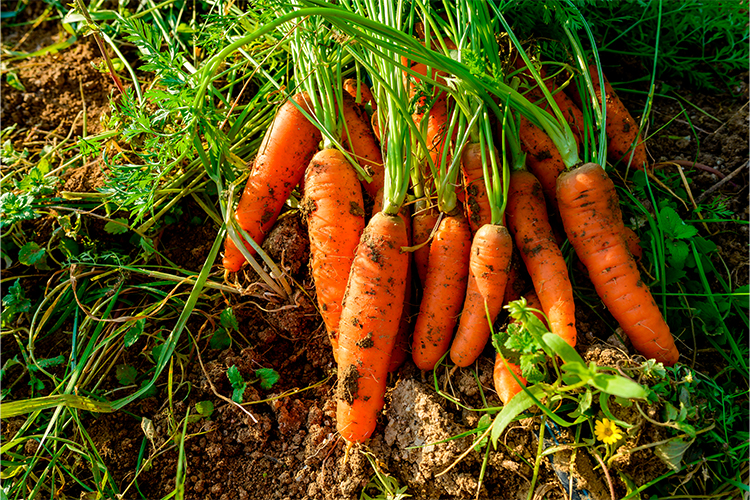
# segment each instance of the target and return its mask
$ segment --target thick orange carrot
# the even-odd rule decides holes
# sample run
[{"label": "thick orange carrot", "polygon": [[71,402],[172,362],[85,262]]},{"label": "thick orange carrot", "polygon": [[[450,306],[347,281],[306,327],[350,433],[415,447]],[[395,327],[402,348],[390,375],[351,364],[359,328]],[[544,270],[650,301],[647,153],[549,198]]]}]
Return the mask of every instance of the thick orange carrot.
[{"label": "thick orange carrot", "polygon": [[[468,218],[473,235],[484,225],[491,223],[491,209],[484,180],[483,171],[483,165],[480,142],[466,144],[462,154],[461,170],[463,175],[465,195],[465,204]],[[488,154],[484,161],[489,162]]]},{"label": "thick orange carrot", "polygon": [[507,229],[502,225],[484,224],[474,236],[470,252],[469,269],[469,277],[465,299],[457,331],[450,350],[451,359],[457,366],[466,367],[478,359],[490,336],[490,325],[495,319],[502,307],[513,245],[511,236]]},{"label": "thick orange carrot", "polygon": [[384,168],[381,150],[366,113],[347,93],[343,95],[342,111],[345,125],[343,129],[343,138],[348,148],[359,163],[372,177],[371,182],[363,184],[364,188],[373,199],[384,184]]},{"label": "thick orange carrot", "polygon": [[566,233],[577,255],[589,271],[589,276],[599,296],[630,339],[635,349],[648,358],[652,358],[671,366],[678,360],[679,354],[670,331],[648,288],[642,281],[635,261],[628,249],[622,236],[624,227],[617,194],[613,183],[598,164],[589,163],[562,174],[558,180],[558,197],[560,212]]},{"label": "thick orange carrot", "polygon": [[454,328],[464,300],[469,272],[468,267],[471,238],[470,228],[463,214],[444,216],[430,246],[430,250],[427,275],[424,284],[424,290],[415,327],[412,345],[412,356],[417,367],[422,370],[431,370],[443,355],[447,352],[451,342]]},{"label": "thick orange carrot", "polygon": [[371,108],[374,113],[377,109],[377,104],[373,96],[369,87],[363,82],[359,81],[350,78],[343,81],[343,89],[354,99],[356,103],[362,106],[365,104],[370,104]]},{"label": "thick orange carrot", "polygon": [[356,248],[365,225],[362,191],[354,169],[339,150],[326,149],[316,153],[306,171],[305,178],[305,196],[302,206],[307,216],[310,244],[312,273],[317,294],[317,301],[333,348],[334,358],[338,359],[338,330],[343,298]]},{"label": "thick orange carrot", "polygon": [[[261,244],[266,233],[271,229],[290,194],[303,177],[305,169],[318,148],[321,137],[321,133],[290,100],[282,105],[262,141],[254,165],[235,212],[235,216],[241,228],[248,232],[256,243]],[[228,272],[237,272],[246,260],[230,238],[226,238],[223,265]],[[310,110],[309,98],[306,93],[299,93],[291,98],[303,109]],[[251,254],[255,253],[251,246],[246,245]]]},{"label": "thick orange carrot", "polygon": [[406,230],[402,218],[378,212],[370,220],[363,233],[352,267],[343,306],[339,328],[339,342],[337,404],[337,431],[349,442],[362,442],[370,436],[375,428],[378,415],[384,404],[384,395],[389,364],[402,313],[405,296],[408,255],[401,252],[401,248],[409,244]]},{"label": "thick orange carrot", "polygon": [[530,275],[544,312],[549,318],[551,331],[559,336],[572,346],[576,344],[575,311],[572,287],[563,255],[556,243],[548,218],[540,183],[530,172],[518,170],[511,174],[506,216],[508,224],[527,269]]},{"label": "thick orange carrot", "polygon": [[[439,215],[437,208],[427,206],[427,202],[418,200],[415,207],[415,213],[412,219],[412,245],[418,245],[428,240],[437,223]],[[426,280],[431,242],[428,242],[413,252],[414,265],[421,284],[424,286]]]},{"label": "thick orange carrot", "polygon": [[[502,355],[498,352],[495,358],[493,377],[495,389],[503,403],[507,404],[516,394],[522,390],[521,386],[516,381],[506,366],[502,359]],[[532,291],[524,295],[527,301],[528,306],[535,309],[542,310],[542,307],[536,294]],[[521,383],[525,386],[527,382],[523,376],[520,367],[514,363],[508,361],[508,366],[519,379]],[[544,317],[540,314],[534,314],[545,324]]]},{"label": "thick orange carrot", "polygon": [[[630,165],[642,171],[648,163],[644,142],[640,134],[638,125],[604,76],[604,96],[606,104],[606,123],[605,128],[608,139],[607,150],[610,157],[616,161],[622,161],[627,164],[632,152],[633,156]],[[597,97],[602,103],[602,91],[595,65],[590,65],[589,70]]]},{"label": "thick orange carrot", "polygon": [[624,239],[628,249],[637,262],[641,259],[643,254],[643,249],[640,245],[640,240],[637,234],[631,229],[625,226],[622,235]]},{"label": "thick orange carrot", "polygon": [[520,255],[517,248],[514,243],[512,252],[510,265],[503,301],[503,305],[506,305],[512,301],[519,299],[528,286],[528,277],[525,272]]}]

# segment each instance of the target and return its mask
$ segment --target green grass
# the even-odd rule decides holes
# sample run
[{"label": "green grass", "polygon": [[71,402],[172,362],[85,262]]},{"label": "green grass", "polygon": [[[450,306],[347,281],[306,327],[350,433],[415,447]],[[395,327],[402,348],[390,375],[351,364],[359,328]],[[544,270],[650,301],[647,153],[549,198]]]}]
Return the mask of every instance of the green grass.
[{"label": "green grass", "polygon": [[[7,52],[9,68],[96,33],[111,53],[113,65],[128,90],[112,103],[106,131],[83,137],[66,136],[53,145],[23,144],[27,131],[18,125],[1,130],[2,188],[2,336],[4,356],[0,373],[3,423],[0,498],[52,498],[61,490],[88,498],[119,496],[145,498],[138,480],[163,453],[177,452],[174,498],[185,496],[186,443],[194,437],[187,424],[212,416],[213,403],[204,400],[178,416],[173,405],[190,387],[182,373],[201,346],[220,350],[234,343],[246,346],[231,307],[241,291],[222,280],[216,261],[246,169],[282,97],[279,87],[293,84],[287,43],[281,30],[269,29],[269,9],[242,11],[231,1],[228,10],[201,1],[196,13],[184,1],[141,2],[136,10],[103,10],[101,1],[86,5],[91,22],[61,2],[47,2],[50,18],[70,35],[65,42],[34,53]],[[663,426],[667,437],[661,447],[674,469],[631,493],[728,496],[746,491],[748,463],[748,347],[743,335],[748,330],[747,285],[738,287],[716,247],[721,237],[705,229],[717,219],[736,228],[742,223],[717,200],[690,207],[683,178],[665,169],[650,178],[637,172],[618,185],[626,220],[633,220],[644,247],[643,271],[684,352],[700,348],[686,364],[673,369],[638,364],[625,368],[626,378],[605,367],[588,367],[563,348],[535,340],[562,359],[578,378],[555,383],[560,366],[536,359],[540,386],[506,409],[488,408],[482,392],[484,418],[476,430],[476,450],[485,447],[485,458],[504,427],[538,403],[549,421],[575,428],[576,445],[594,450],[607,462],[614,452],[594,441],[593,422],[609,412],[609,395],[630,396],[600,381],[637,381],[648,386],[649,402],[661,405],[656,425]],[[656,53],[656,78],[667,74],[716,89],[734,85],[733,76],[748,62],[745,5],[698,2],[646,2],[576,3],[584,12],[605,55],[638,59],[649,81]],[[117,482],[91,432],[92,421],[114,411],[143,429],[137,463],[126,482]],[[189,214],[192,226],[210,225],[216,232],[207,259],[194,269],[184,269],[158,250],[158,236]],[[101,159],[108,173],[104,187],[96,192],[61,192],[61,177],[67,170]],[[167,438],[158,447],[153,440],[153,423],[127,412],[127,404],[155,395],[169,402]],[[234,392],[223,397],[240,403],[248,383],[268,388],[280,374],[264,369],[242,374],[236,368],[226,373]],[[255,265],[276,297],[288,296],[294,287],[271,260]],[[403,499],[404,490],[375,464],[376,477],[363,495]],[[519,33],[542,25],[544,17],[514,17]],[[569,58],[550,40],[539,42],[545,54]],[[553,452],[541,444],[532,467],[536,475],[543,457]],[[599,303],[594,294],[581,288],[580,303]],[[662,36],[656,52],[654,34],[659,8]],[[21,84],[11,69],[2,75],[12,87]],[[20,15],[8,11],[2,23],[12,25]],[[533,4],[528,2],[512,7],[522,13]],[[538,401],[549,394],[557,405]],[[692,56],[695,46],[703,47],[698,59]],[[344,72],[364,71],[350,64]],[[710,365],[700,358],[711,354]]]}]

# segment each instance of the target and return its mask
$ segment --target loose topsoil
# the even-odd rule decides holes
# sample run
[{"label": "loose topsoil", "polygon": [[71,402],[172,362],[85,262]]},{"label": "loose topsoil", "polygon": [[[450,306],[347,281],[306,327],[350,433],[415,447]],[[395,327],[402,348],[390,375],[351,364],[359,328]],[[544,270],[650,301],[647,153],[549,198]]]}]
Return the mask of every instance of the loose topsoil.
[{"label": "loose topsoil", "polygon": [[[501,437],[497,450],[490,451],[483,481],[479,483],[484,447],[463,456],[473,437],[450,439],[478,426],[484,405],[501,406],[492,386],[492,358],[490,349],[478,361],[475,374],[469,369],[449,374],[440,369],[436,376],[420,373],[409,360],[390,376],[385,408],[370,443],[348,449],[336,433],[335,410],[336,369],[328,339],[314,304],[314,290],[309,271],[306,227],[297,212],[282,218],[263,247],[282,265],[300,286],[287,303],[277,303],[255,297],[229,299],[242,333],[228,350],[210,349],[206,335],[199,345],[182,349],[183,388],[173,395],[174,409],[169,410],[162,380],[158,395],[133,403],[123,412],[85,416],[87,429],[115,481],[122,489],[131,484],[144,437],[143,421],[154,423],[145,455],[161,450],[136,480],[143,498],[160,498],[173,490],[178,456],[176,447],[168,443],[172,414],[178,421],[201,400],[214,402],[214,414],[188,424],[186,499],[357,499],[375,473],[369,459],[400,482],[414,498],[528,498],[540,432],[538,417],[514,422]],[[657,97],[654,102],[648,151],[658,168],[675,169],[674,159],[690,171],[692,195],[697,198],[720,180],[714,171],[702,170],[702,164],[726,175],[745,169],[709,196],[726,201],[729,210],[748,219],[748,89],[744,84],[730,93],[710,94],[679,89],[682,100],[690,103],[685,117],[681,101]],[[104,129],[98,118],[106,114],[114,91],[110,77],[91,66],[102,62],[95,44],[82,39],[66,50],[14,64],[25,92],[2,83],[2,127],[15,124],[28,131],[25,141],[50,141],[83,133],[82,111],[86,109],[88,134]],[[610,498],[609,488],[600,467],[591,455],[566,449],[541,461],[533,498],[563,499],[567,485],[561,482],[551,463],[572,474],[596,499]],[[176,264],[197,271],[203,263],[217,228],[208,224],[186,240],[182,221],[164,231],[158,244]],[[601,364],[628,362],[621,350],[605,341],[601,322],[589,309],[579,307],[579,352]],[[747,225],[712,224],[712,231],[722,231],[720,253],[738,286],[748,282]],[[270,391],[249,384],[243,401],[255,403],[241,410],[217,396],[233,392],[225,372],[234,364],[248,381],[259,367],[274,368],[282,377]],[[641,485],[669,470],[649,451],[631,454],[617,466]],[[2,30],[6,45],[17,41],[19,50],[31,51],[61,39],[45,22],[31,33]],[[101,171],[93,164],[64,172],[64,191],[91,191],[101,185]],[[630,448],[664,439],[659,430],[632,414],[642,431],[627,441]],[[36,358],[55,356],[66,339],[57,339],[37,348]],[[639,94],[622,94],[630,110],[644,109]],[[611,68],[609,79],[616,82],[631,68]],[[249,271],[236,278],[246,288],[257,280]],[[64,486],[67,497],[78,497],[80,487],[72,482]],[[4,420],[4,438],[23,420]],[[114,375],[100,387],[102,391],[119,386]],[[122,360],[137,366],[143,359],[126,353]],[[620,480],[613,485],[618,498],[626,491]],[[3,352],[15,355],[13,343],[4,341]],[[136,343],[129,352],[137,352],[145,346]],[[139,497],[133,487],[125,498]],[[26,397],[21,389],[10,398]],[[460,406],[450,401],[446,395],[461,401]],[[571,438],[563,432],[554,439]]]}]

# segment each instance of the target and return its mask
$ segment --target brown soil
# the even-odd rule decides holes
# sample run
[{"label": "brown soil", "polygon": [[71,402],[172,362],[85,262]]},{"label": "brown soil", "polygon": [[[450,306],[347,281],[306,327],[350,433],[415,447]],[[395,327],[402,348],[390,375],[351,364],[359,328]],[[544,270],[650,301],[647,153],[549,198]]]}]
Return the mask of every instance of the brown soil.
[{"label": "brown soil", "polygon": [[[150,464],[137,478],[138,491],[146,498],[160,498],[173,491],[178,453],[170,438],[177,423],[201,401],[212,401],[216,407],[210,418],[199,418],[188,425],[185,446],[187,462],[186,499],[356,499],[375,474],[365,451],[417,499],[454,498],[527,498],[540,431],[538,419],[528,418],[515,423],[502,435],[497,450],[491,452],[483,483],[479,483],[484,448],[471,452],[445,473],[471,444],[473,437],[451,438],[475,428],[482,413],[462,408],[435,392],[430,375],[426,379],[409,361],[390,377],[386,405],[373,438],[366,447],[356,446],[347,452],[335,426],[335,364],[315,302],[307,261],[307,232],[298,214],[291,213],[278,224],[264,246],[299,286],[287,302],[271,299],[251,271],[238,277],[248,296],[228,299],[241,325],[233,346],[221,352],[200,344],[201,367],[195,349],[185,348],[184,379],[192,388],[174,395],[174,407],[170,409],[164,393],[130,405],[127,412],[87,416],[87,430],[119,487],[132,484],[142,444]],[[2,81],[2,127],[16,123],[30,132],[24,140],[37,140],[82,133],[80,112],[86,104],[89,134],[102,129],[98,119],[106,112],[113,85],[109,77],[90,66],[100,61],[97,45],[82,40],[63,52],[14,63],[26,91],[15,90]],[[679,115],[682,109],[676,101],[657,98],[654,104],[654,138],[649,140],[649,154],[666,169],[670,160],[695,160],[728,175],[744,165],[745,169],[711,196],[722,199],[743,219],[748,219],[748,114],[746,86],[733,95],[711,96],[683,91],[679,95],[718,119],[712,119],[688,106],[688,113],[701,141],[669,138],[691,136],[691,128]],[[164,228],[157,241],[169,259],[188,270],[199,270],[216,236],[214,224],[204,220],[198,228],[190,226],[191,207],[197,215],[200,209],[188,206],[177,224]],[[492,387],[492,364],[489,350],[478,362],[478,386],[469,369],[438,376],[438,386],[468,408],[482,408],[481,389],[490,407],[501,405]],[[737,286],[748,283],[747,225],[713,224],[711,230],[723,232],[721,253]],[[570,449],[557,453],[552,460],[575,473],[596,499],[609,498],[609,490],[595,459],[580,448],[572,464]],[[258,367],[273,368],[281,374],[280,382],[268,392],[251,383],[245,392],[246,413],[217,396],[212,388],[225,397],[233,391],[225,373],[233,365],[250,381]],[[600,340],[600,322],[592,312],[579,312],[583,344],[595,344],[586,353],[587,359],[612,366],[628,362],[628,357]],[[649,452],[638,452],[614,464],[641,485],[665,471],[665,466]],[[565,499],[565,486],[558,481],[549,458],[543,459],[535,486],[535,498]],[[65,173],[65,191],[92,190],[101,185],[97,166],[87,166]],[[30,51],[60,40],[53,23],[42,23],[17,49]],[[640,421],[638,433],[627,438],[627,449],[663,439],[658,430]],[[696,197],[720,180],[715,174],[698,171],[691,189]],[[51,340],[37,347],[36,357],[54,356],[60,344]],[[3,30],[4,44],[13,45],[25,32]],[[5,436],[20,425],[19,419],[4,421]],[[80,492],[76,483],[66,484],[66,494],[76,498]],[[641,109],[640,104],[624,96],[630,109]],[[153,423],[153,432],[144,438],[144,424]],[[135,485],[123,497],[136,499]],[[617,494],[624,493],[624,485],[617,481]],[[103,390],[118,386],[113,378]],[[133,355],[132,364],[144,363]]]}]

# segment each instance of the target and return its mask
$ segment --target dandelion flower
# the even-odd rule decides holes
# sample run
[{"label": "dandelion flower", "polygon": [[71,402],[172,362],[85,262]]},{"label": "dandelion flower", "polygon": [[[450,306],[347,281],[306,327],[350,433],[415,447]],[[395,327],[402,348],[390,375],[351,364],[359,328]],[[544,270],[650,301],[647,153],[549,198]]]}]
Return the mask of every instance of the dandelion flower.
[{"label": "dandelion flower", "polygon": [[595,434],[598,439],[608,445],[615,443],[622,438],[622,433],[615,423],[606,418],[595,421]]}]

